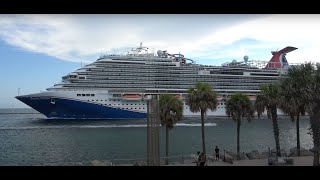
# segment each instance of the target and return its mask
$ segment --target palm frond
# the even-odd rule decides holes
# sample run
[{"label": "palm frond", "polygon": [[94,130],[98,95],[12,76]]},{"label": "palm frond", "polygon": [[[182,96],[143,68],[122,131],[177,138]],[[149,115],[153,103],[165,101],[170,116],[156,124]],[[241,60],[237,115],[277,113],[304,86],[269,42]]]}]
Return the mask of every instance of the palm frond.
[{"label": "palm frond", "polygon": [[280,104],[280,88],[279,84],[273,83],[275,84],[265,84],[261,86],[259,95],[257,97],[254,105],[256,112],[257,110],[258,117],[260,117],[262,113],[266,110],[267,110],[267,114],[269,119],[270,110],[273,108],[277,108]]},{"label": "palm frond", "polygon": [[232,117],[232,119],[236,121],[240,121],[241,119],[241,117],[246,117],[248,120],[249,121],[253,118],[254,114],[254,107],[248,96],[244,95],[240,93],[235,93],[237,94],[232,95],[230,99],[227,100],[226,105],[226,113],[228,117]]},{"label": "palm frond", "polygon": [[205,112],[209,109],[213,111],[214,110],[216,109],[217,105],[217,99],[216,101],[217,94],[212,88],[209,84],[204,83],[200,82],[197,82],[194,88],[189,89],[188,92],[186,99],[186,102],[189,107],[191,112],[199,112],[202,110]]},{"label": "palm frond", "polygon": [[169,129],[173,128],[174,124],[175,124],[182,119],[183,113],[183,102],[173,95],[165,94],[164,94],[160,96],[160,117],[161,125],[164,126],[168,127]]}]

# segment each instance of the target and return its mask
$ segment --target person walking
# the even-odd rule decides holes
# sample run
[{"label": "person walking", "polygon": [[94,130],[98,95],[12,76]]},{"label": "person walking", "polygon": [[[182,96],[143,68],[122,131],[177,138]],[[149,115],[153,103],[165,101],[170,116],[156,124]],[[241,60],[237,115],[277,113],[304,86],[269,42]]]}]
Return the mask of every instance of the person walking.
[{"label": "person walking", "polygon": [[219,160],[219,150],[218,146],[216,146],[215,151],[215,159],[218,160]]}]

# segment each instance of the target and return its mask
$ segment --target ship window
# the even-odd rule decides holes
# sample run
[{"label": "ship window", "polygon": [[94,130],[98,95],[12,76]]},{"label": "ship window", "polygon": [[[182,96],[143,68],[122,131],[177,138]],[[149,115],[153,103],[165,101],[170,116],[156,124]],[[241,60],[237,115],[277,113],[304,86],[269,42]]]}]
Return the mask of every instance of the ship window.
[{"label": "ship window", "polygon": [[85,96],[85,94],[82,94],[82,96]]},{"label": "ship window", "polygon": [[90,96],[90,94],[86,94],[86,96]]},{"label": "ship window", "polygon": [[91,96],[95,96],[95,94],[91,94]]},{"label": "ship window", "polygon": [[98,101],[97,99],[96,101]]},{"label": "ship window", "polygon": [[81,94],[77,94],[77,96],[81,96]]}]

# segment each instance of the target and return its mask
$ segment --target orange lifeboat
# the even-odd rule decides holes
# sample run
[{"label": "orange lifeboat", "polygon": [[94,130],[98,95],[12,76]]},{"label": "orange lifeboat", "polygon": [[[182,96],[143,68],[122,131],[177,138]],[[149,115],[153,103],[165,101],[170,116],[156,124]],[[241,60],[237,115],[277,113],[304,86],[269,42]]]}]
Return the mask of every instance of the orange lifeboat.
[{"label": "orange lifeboat", "polygon": [[141,95],[137,94],[126,94],[122,96],[123,99],[128,100],[141,100],[142,99]]},{"label": "orange lifeboat", "polygon": [[216,100],[221,101],[223,98],[221,96],[217,96],[216,99]]},{"label": "orange lifeboat", "polygon": [[256,100],[256,96],[249,96],[249,99],[252,100]]}]

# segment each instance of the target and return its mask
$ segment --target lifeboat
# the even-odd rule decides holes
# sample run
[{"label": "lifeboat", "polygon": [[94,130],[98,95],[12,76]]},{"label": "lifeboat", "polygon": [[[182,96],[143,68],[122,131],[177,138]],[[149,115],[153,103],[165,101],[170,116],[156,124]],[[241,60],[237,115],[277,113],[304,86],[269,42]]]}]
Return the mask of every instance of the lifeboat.
[{"label": "lifeboat", "polygon": [[223,98],[221,96],[217,96],[216,99],[216,100],[221,101]]},{"label": "lifeboat", "polygon": [[249,99],[252,100],[256,100],[256,96],[249,96]]},{"label": "lifeboat", "polygon": [[142,96],[138,94],[126,94],[122,96],[122,99],[127,100],[141,100],[142,98]]}]

